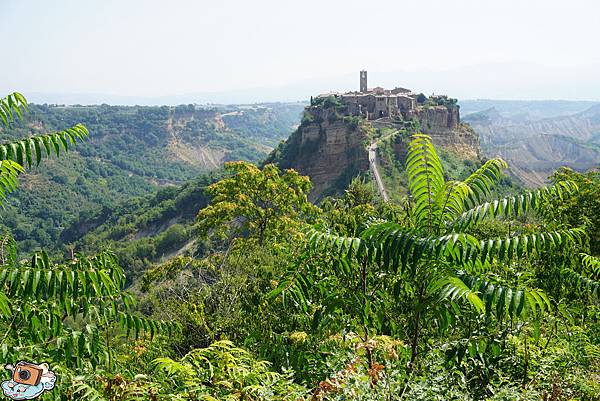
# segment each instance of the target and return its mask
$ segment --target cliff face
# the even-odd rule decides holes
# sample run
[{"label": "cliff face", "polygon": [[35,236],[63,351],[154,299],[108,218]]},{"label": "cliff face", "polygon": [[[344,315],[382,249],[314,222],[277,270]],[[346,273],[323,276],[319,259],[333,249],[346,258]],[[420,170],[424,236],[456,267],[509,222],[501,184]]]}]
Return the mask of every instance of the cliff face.
[{"label": "cliff face", "polygon": [[459,124],[459,108],[456,106],[449,107],[445,106],[432,106],[426,107],[422,106],[415,109],[414,114],[419,122],[423,131],[428,134],[435,133],[439,133],[447,131],[451,131],[457,129]]},{"label": "cliff face", "polygon": [[[310,198],[315,199],[343,190],[355,175],[369,170],[367,146],[377,138],[377,128],[392,130],[403,129],[409,134],[417,131],[416,126],[421,126],[418,130],[431,136],[434,144],[437,148],[453,153],[463,159],[477,159],[479,155],[479,138],[468,125],[460,123],[458,106],[437,106],[419,107],[409,116],[412,121],[401,121],[385,118],[374,120],[366,120],[362,118],[344,116],[344,109],[333,105],[307,106],[302,123],[289,139],[270,155],[266,162],[275,162],[282,168],[293,168],[302,174],[310,177],[313,187]],[[404,160],[409,139],[398,142],[394,145],[396,158]]]},{"label": "cliff face", "polygon": [[303,175],[309,176],[313,185],[311,198],[316,199],[336,191],[336,189],[343,188],[350,182],[351,178],[360,172],[368,170],[368,156],[366,150],[366,145],[368,137],[363,125],[355,119],[353,123],[337,114],[334,109],[325,109],[318,107],[309,107],[306,111],[304,120],[297,130],[291,135],[284,145],[271,154],[267,162],[275,162],[282,168],[293,168]]},{"label": "cliff face", "polygon": [[421,132],[430,135],[435,146],[457,155],[465,159],[477,159],[479,156],[479,136],[473,131],[469,125],[460,123],[459,106],[433,106],[431,107],[420,107],[415,111],[416,117],[420,124]]}]

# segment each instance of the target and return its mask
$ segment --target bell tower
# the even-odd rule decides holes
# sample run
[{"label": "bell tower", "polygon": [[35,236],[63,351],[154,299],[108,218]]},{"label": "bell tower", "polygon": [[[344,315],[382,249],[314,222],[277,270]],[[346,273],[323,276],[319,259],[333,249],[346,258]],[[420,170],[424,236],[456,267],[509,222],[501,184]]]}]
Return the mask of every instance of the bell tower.
[{"label": "bell tower", "polygon": [[367,86],[367,71],[365,70],[361,70],[360,73],[360,92],[365,93],[368,91]]}]

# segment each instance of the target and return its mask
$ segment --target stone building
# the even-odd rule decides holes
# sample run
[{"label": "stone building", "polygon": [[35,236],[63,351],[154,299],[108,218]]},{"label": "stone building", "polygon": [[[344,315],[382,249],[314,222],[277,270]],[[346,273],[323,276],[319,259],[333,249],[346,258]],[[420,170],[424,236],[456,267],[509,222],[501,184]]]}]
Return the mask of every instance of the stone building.
[{"label": "stone building", "polygon": [[[327,93],[311,99],[311,104],[305,110],[302,123],[286,142],[286,146],[271,154],[280,159],[279,168],[292,168],[310,177],[313,187],[309,196],[312,201],[334,193],[348,185],[350,179],[358,174],[369,170],[369,153],[365,148],[365,143],[371,143],[374,135],[384,135],[390,131],[377,132],[377,128],[402,131],[403,135],[398,135],[392,143],[393,153],[398,160],[405,161],[410,136],[404,134],[423,133],[430,136],[434,145],[463,159],[476,160],[479,156],[479,138],[468,125],[459,123],[459,107],[455,100],[444,96],[425,96],[404,88],[388,90],[379,87],[367,88],[367,71],[360,71],[359,90],[345,93]],[[357,118],[345,118],[349,116],[361,117],[361,121]]]},{"label": "stone building", "polygon": [[361,71],[360,72],[360,91],[361,93],[365,93],[368,91],[367,84],[367,71],[363,70]]},{"label": "stone building", "polygon": [[321,95],[318,97],[328,97],[333,96],[340,100],[346,109],[344,114],[355,116],[361,116],[369,120],[373,120],[383,118],[400,118],[404,120],[408,120],[419,119],[419,108],[422,106],[432,107],[445,106],[450,114],[448,122],[450,126],[447,128],[458,125],[458,107],[455,100],[444,96],[437,96],[428,98],[421,94],[417,94],[406,88],[398,87],[390,90],[380,87],[368,88],[367,81],[367,71],[360,71],[360,80],[359,91],[354,91],[343,93],[330,93]]}]

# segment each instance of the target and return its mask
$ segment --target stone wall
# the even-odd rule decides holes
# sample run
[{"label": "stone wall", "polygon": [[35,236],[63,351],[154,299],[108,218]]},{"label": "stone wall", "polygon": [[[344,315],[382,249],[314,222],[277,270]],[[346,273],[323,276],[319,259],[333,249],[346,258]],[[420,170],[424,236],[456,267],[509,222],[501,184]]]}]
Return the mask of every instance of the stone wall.
[{"label": "stone wall", "polygon": [[416,100],[413,98],[409,96],[404,95],[400,95],[398,96],[397,97],[397,106],[400,110],[404,112],[415,109],[416,107]]},{"label": "stone wall", "polygon": [[429,106],[427,107],[419,107],[415,110],[414,115],[419,122],[423,132],[428,134],[437,132],[452,131],[458,129],[459,123],[459,108],[456,106],[452,107],[444,106]]},{"label": "stone wall", "polygon": [[376,96],[375,99],[375,107],[373,111],[374,114],[374,118],[387,117],[388,115],[388,102],[389,98],[385,96]]}]

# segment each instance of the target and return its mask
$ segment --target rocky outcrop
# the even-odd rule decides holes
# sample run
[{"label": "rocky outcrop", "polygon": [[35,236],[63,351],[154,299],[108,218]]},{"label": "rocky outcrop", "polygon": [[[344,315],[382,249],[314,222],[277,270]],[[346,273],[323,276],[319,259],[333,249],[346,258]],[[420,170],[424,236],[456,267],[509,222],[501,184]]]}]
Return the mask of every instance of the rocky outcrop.
[{"label": "rocky outcrop", "polygon": [[458,106],[424,106],[416,108],[413,113],[419,122],[423,132],[428,134],[445,132],[446,131],[452,131],[458,128],[459,122],[459,110]]},{"label": "rocky outcrop", "polygon": [[299,127],[290,137],[287,142],[271,155],[267,162],[275,162],[282,168],[293,168],[303,175],[309,176],[313,185],[313,189],[310,197],[316,199],[344,188],[357,173],[368,170],[369,166],[366,144],[368,139],[364,126],[360,124],[358,119],[350,120],[339,115],[332,109],[324,109],[317,107],[307,108],[303,122]]},{"label": "rocky outcrop", "polygon": [[465,159],[475,159],[479,158],[479,137],[471,128],[468,124],[464,124],[460,122],[459,107],[455,105],[450,106],[442,106],[420,107],[414,112],[419,123],[421,132],[430,135],[433,143],[436,147],[441,148]]},{"label": "rocky outcrop", "polygon": [[460,124],[455,130],[443,132],[434,131],[429,133],[435,146],[458,156],[463,159],[475,160],[480,157],[479,137],[468,124]]},{"label": "rocky outcrop", "polygon": [[289,139],[270,155],[266,162],[275,162],[282,168],[292,168],[304,175],[309,176],[313,185],[311,199],[317,199],[329,194],[343,190],[355,175],[369,170],[368,145],[374,138],[375,128],[401,129],[406,131],[404,139],[394,142],[394,155],[402,161],[405,157],[410,133],[419,131],[430,135],[435,146],[465,159],[477,159],[479,155],[479,138],[468,125],[460,123],[458,106],[437,106],[419,107],[413,111],[411,117],[412,121],[384,118],[377,120],[369,120],[356,116],[345,116],[342,109],[333,105],[314,105],[306,108],[302,123]]}]

